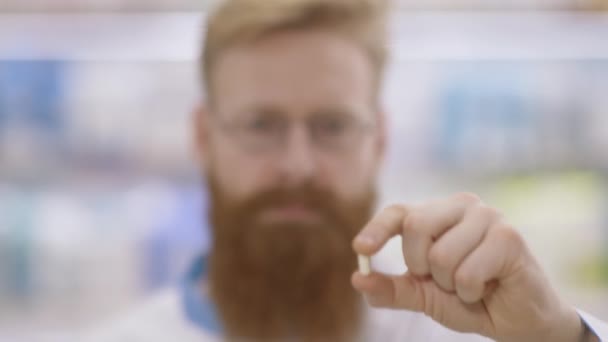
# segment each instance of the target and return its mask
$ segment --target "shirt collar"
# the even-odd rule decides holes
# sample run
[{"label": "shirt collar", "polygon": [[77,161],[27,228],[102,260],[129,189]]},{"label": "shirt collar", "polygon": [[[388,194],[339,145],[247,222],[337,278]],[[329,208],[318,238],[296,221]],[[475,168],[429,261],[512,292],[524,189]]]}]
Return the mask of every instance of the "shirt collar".
[{"label": "shirt collar", "polygon": [[206,292],[207,287],[208,265],[206,256],[199,256],[192,264],[181,283],[182,306],[187,319],[201,329],[218,335],[222,333],[222,327],[217,315],[215,306],[211,299]]}]

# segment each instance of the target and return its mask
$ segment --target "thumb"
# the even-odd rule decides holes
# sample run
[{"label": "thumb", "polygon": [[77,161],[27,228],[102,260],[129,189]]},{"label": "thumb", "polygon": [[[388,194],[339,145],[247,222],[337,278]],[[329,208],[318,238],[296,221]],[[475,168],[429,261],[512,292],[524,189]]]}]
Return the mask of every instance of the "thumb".
[{"label": "thumb", "polygon": [[351,281],[354,288],[362,293],[371,306],[398,309],[405,309],[413,311],[423,311],[425,299],[422,287],[419,278],[409,273],[401,275],[387,275],[375,272],[369,275],[364,275],[359,272],[355,272],[352,276]]},{"label": "thumb", "polygon": [[[371,306],[395,309],[403,309],[411,311],[422,312],[437,322],[453,330],[464,332],[476,332],[487,336],[493,329],[493,323],[483,303],[466,304],[460,300],[456,294],[444,292],[430,277],[419,277],[409,273],[397,276],[386,275],[379,273],[373,273],[367,276],[355,271],[351,280],[354,287],[363,294]],[[492,289],[497,286],[491,284],[488,289]]]}]

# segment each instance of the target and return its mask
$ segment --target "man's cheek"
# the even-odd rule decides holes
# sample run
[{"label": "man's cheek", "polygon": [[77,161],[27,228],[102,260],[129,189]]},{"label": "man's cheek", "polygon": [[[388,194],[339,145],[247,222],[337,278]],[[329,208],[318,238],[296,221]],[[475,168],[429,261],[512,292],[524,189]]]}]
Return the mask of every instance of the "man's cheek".
[{"label": "man's cheek", "polygon": [[347,202],[360,197],[368,192],[370,180],[369,173],[363,173],[360,168],[353,167],[349,169],[345,169],[333,175],[330,182],[329,186],[339,199]]},{"label": "man's cheek", "polygon": [[266,186],[267,188],[264,171],[259,168],[253,167],[246,164],[234,163],[228,162],[223,164],[219,164],[214,170],[214,177],[225,194],[229,196],[231,200],[238,201],[252,197],[256,193],[260,193]]},{"label": "man's cheek", "polygon": [[267,158],[264,158],[252,156],[242,158],[241,163],[236,164],[231,171],[236,173],[240,180],[241,186],[251,192],[259,192],[274,188],[281,182],[281,178],[277,170],[278,169],[275,162]]}]

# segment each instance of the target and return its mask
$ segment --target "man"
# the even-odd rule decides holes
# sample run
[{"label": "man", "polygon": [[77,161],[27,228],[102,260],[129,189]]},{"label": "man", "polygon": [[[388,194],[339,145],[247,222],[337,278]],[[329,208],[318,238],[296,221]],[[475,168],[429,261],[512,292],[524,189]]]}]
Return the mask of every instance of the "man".
[{"label": "man", "polygon": [[[209,18],[203,56],[203,78],[207,96],[196,114],[197,141],[211,197],[211,221],[214,239],[211,255],[198,261],[179,295],[166,295],[117,326],[118,334],[105,335],[102,340],[148,341],[285,340],[310,341],[480,341],[490,339],[505,341],[598,341],[598,335],[608,338],[606,326],[590,317],[584,319],[553,290],[522,238],[495,209],[488,207],[474,194],[458,194],[416,206],[398,204],[382,209],[373,217],[376,180],[385,147],[384,115],[379,105],[379,91],[385,59],[385,7],[375,0],[226,0]],[[401,235],[408,273],[398,276],[355,273],[356,254],[372,256],[393,236]]]}]

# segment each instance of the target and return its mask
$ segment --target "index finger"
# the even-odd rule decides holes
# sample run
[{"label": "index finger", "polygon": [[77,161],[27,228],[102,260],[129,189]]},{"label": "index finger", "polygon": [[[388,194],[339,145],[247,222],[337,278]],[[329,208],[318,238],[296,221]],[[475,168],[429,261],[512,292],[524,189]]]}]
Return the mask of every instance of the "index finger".
[{"label": "index finger", "polygon": [[360,232],[353,241],[353,249],[358,254],[370,256],[378,252],[386,243],[391,238],[401,233],[402,227],[408,211],[406,207],[402,205],[392,205],[384,209],[371,220]]}]

